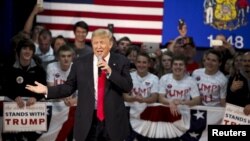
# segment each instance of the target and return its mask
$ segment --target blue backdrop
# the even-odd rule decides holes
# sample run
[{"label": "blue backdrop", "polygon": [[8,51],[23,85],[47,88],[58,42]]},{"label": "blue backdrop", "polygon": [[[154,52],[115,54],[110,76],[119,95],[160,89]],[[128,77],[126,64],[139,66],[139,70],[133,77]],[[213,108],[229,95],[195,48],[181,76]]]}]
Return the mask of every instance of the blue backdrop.
[{"label": "blue backdrop", "polygon": [[[214,16],[212,24],[206,24],[206,15],[204,5],[204,0],[165,0],[164,5],[164,13],[163,38],[162,40],[164,44],[171,39],[173,39],[179,35],[177,28],[178,22],[180,18],[184,19],[187,25],[188,29],[188,36],[192,36],[197,46],[203,48],[208,48],[210,45],[210,40],[214,38],[218,34],[224,34],[228,39],[232,45],[239,49],[250,49],[250,11],[245,13],[245,18],[243,22],[238,22],[239,10],[236,4],[237,0],[206,0],[209,1],[214,1],[213,10]],[[222,15],[219,13],[223,13]],[[216,20],[215,15],[217,18]]]}]

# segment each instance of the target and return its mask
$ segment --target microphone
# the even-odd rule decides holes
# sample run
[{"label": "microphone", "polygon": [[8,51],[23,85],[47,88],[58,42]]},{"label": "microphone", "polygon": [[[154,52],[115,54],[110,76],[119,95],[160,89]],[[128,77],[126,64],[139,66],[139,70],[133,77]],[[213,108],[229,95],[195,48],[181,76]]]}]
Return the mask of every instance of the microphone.
[{"label": "microphone", "polygon": [[[98,76],[100,76],[102,71],[101,68],[103,67],[98,67]],[[97,56],[98,62],[102,61],[102,56]]]},{"label": "microphone", "polygon": [[101,56],[97,56],[98,61],[101,61],[102,60],[102,56],[100,55]]}]

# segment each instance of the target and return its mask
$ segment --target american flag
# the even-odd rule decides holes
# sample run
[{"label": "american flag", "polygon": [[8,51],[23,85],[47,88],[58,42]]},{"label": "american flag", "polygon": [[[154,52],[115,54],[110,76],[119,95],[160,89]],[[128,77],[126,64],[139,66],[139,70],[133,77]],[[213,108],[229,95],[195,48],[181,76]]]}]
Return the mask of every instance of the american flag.
[{"label": "american flag", "polygon": [[41,23],[43,24],[52,31],[53,36],[62,35],[67,38],[72,39],[74,38],[73,29],[73,25],[78,21],[82,20],[86,22],[89,26],[89,33],[86,39],[90,39],[93,30],[100,28],[107,28],[107,24],[114,24],[114,36],[118,39],[124,36],[128,36],[133,42],[139,42],[137,43],[145,42],[162,43],[163,14],[164,0],[44,0],[43,5],[45,10],[37,16],[37,23]]},{"label": "american flag", "polygon": [[138,103],[130,108],[130,122],[132,127],[134,131],[140,135],[146,140],[155,139],[164,140],[168,139],[186,141],[208,141],[208,131],[207,129],[208,125],[218,125],[220,124],[224,114],[224,108],[222,107],[195,106],[191,108],[187,106],[183,105],[178,107],[180,115],[178,116],[172,116],[170,113],[170,108],[166,106],[156,103],[148,105],[146,104],[138,104]]}]

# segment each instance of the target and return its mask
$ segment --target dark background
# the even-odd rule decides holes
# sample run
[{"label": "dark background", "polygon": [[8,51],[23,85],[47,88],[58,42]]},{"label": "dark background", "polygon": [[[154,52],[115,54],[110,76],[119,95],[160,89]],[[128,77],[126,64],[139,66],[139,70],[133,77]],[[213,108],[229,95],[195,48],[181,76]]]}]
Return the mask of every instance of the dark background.
[{"label": "dark background", "polygon": [[25,22],[27,19],[33,8],[34,4],[36,4],[36,0],[1,0],[0,3],[0,10],[2,21],[1,19],[0,26],[0,44],[1,42],[0,51],[0,55],[1,63],[8,59],[11,52],[10,45],[10,41],[13,36],[17,33],[23,29]]},{"label": "dark background", "polygon": [[2,77],[5,75],[4,72],[4,68],[5,68],[4,64],[10,60],[11,56],[11,47],[10,42],[12,37],[16,34],[23,29],[26,20],[33,9],[33,7],[36,3],[36,0],[0,0],[0,17],[2,18],[0,24],[0,95],[3,95],[2,88],[3,81]]}]

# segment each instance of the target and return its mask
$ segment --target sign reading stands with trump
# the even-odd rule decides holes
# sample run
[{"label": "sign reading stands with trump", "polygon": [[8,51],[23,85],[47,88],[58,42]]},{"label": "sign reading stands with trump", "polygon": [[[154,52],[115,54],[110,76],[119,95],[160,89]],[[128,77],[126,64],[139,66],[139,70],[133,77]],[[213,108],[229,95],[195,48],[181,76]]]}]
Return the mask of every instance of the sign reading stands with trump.
[{"label": "sign reading stands with trump", "polygon": [[3,106],[4,110],[3,115],[3,131],[6,132],[16,132],[20,131],[24,132],[33,131],[47,131],[47,112],[46,103],[44,102],[37,102],[33,105],[29,106],[24,106],[23,108],[19,108],[16,103],[17,102],[4,102]]},{"label": "sign reading stands with trump", "polygon": [[225,125],[250,125],[250,116],[245,115],[243,112],[243,109],[245,108],[242,107],[227,103],[225,109],[224,118],[223,116],[222,124]]}]

